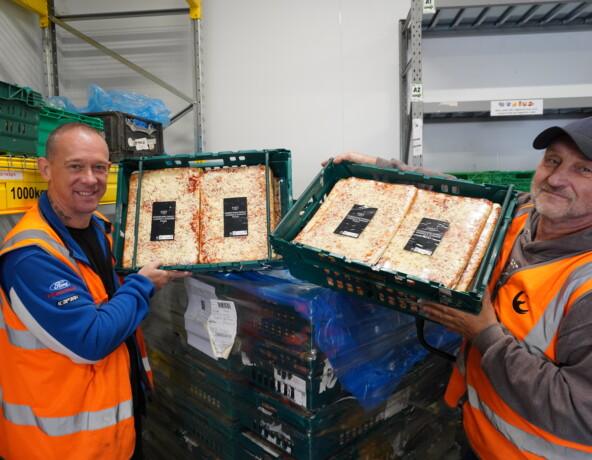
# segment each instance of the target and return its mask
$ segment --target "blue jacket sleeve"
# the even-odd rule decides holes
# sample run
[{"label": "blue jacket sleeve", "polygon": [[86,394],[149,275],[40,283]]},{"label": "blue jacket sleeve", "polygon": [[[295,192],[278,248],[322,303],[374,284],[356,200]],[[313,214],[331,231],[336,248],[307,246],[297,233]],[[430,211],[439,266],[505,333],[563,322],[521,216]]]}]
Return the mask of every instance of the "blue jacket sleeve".
[{"label": "blue jacket sleeve", "polygon": [[3,256],[0,263],[0,271],[2,278],[2,286],[10,301],[13,310],[34,336],[47,347],[70,358],[75,362],[84,363],[93,363],[105,357],[126,340],[135,330],[148,313],[149,300],[154,293],[154,285],[148,278],[137,274],[129,275],[110,301],[101,305],[96,305],[83,279],[67,266],[37,247],[28,247],[9,252]]}]

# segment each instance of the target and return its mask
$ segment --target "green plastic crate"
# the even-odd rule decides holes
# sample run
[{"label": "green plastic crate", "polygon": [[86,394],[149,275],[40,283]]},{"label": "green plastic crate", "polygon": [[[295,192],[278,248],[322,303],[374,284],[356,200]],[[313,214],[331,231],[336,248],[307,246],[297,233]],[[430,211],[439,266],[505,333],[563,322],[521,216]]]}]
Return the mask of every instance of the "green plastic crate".
[{"label": "green plastic crate", "polygon": [[[128,201],[129,180],[132,173],[138,171],[140,180],[142,171],[172,168],[191,167],[207,169],[230,167],[265,165],[280,181],[280,200],[282,216],[286,214],[292,204],[292,184],[291,155],[290,151],[283,149],[270,150],[205,153],[187,155],[128,158],[123,160],[119,163],[119,168],[114,240],[114,252],[117,262],[115,269],[121,273],[129,273],[137,271],[140,267],[135,266],[135,255],[132,259],[134,267],[128,268],[122,268],[121,263],[123,253]],[[272,257],[271,245],[268,240],[268,258],[259,260],[229,262],[209,264],[181,265],[175,265],[163,267],[167,269],[186,270],[197,273],[237,271],[248,269],[261,269],[283,265],[283,260]],[[141,196],[141,185],[138,190],[138,196]],[[268,225],[271,217],[268,212]],[[140,216],[138,211],[135,216]],[[138,207],[140,202],[138,198]]]},{"label": "green plastic crate", "polygon": [[[517,194],[513,186],[480,185],[460,180],[452,180],[437,176],[431,176],[346,162],[336,164],[330,161],[307,188],[270,236],[275,251],[282,255],[286,264],[294,276],[327,287],[352,294],[394,309],[417,316],[419,315],[420,299],[429,299],[455,308],[473,313],[480,312],[482,297],[507,230],[516,204]],[[431,186],[433,191],[450,194],[490,200],[501,205],[501,213],[482,262],[474,278],[473,287],[467,292],[456,291],[435,282],[431,282],[402,273],[384,269],[374,269],[370,264],[348,260],[343,256],[292,241],[320,207],[323,201],[337,181],[350,177],[376,180],[391,183],[412,183],[420,185]]]},{"label": "green plastic crate", "polygon": [[28,88],[6,83],[0,81],[0,152],[29,156],[35,156],[37,152],[37,142],[40,110],[43,105],[43,99],[42,95]]},{"label": "green plastic crate", "polygon": [[315,353],[296,353],[268,343],[243,343],[243,355],[249,359],[249,365],[243,367],[242,375],[261,390],[285,399],[293,404],[308,410],[316,410],[345,397],[352,396],[340,384],[327,358],[321,352]]},{"label": "green plastic crate", "polygon": [[345,398],[314,412],[303,410],[286,403],[282,400],[263,393],[258,393],[247,389],[237,403],[240,409],[242,425],[249,431],[266,440],[276,447],[298,459],[323,459],[331,457],[357,441],[366,437],[386,424],[395,423],[402,424],[408,409],[406,394],[395,394],[387,401],[373,409],[365,411],[354,398]]},{"label": "green plastic crate", "polygon": [[210,365],[203,360],[187,354],[179,356],[178,369],[179,374],[184,384],[184,388],[188,389],[187,395],[189,399],[200,403],[214,414],[223,417],[228,420],[237,420],[239,416],[235,403],[236,397],[238,399],[239,389],[247,383],[239,374],[227,372],[216,368]]},{"label": "green plastic crate", "polygon": [[[236,441],[240,447],[245,459],[283,460],[294,460],[294,457],[282,451],[274,445],[249,430],[245,430],[237,436]],[[298,459],[301,460],[307,460],[305,459]]]},{"label": "green plastic crate", "polygon": [[243,429],[240,423],[227,420],[215,414],[199,403],[189,400],[182,394],[177,394],[172,403],[177,416],[178,433],[182,434],[188,444],[194,444],[196,453],[200,455],[195,458],[201,458],[202,448],[205,448],[208,454],[214,454],[212,458],[233,460],[240,459],[240,448],[235,440]]},{"label": "green plastic crate", "polygon": [[39,119],[39,126],[37,144],[37,156],[44,157],[46,152],[46,145],[47,139],[53,130],[59,126],[71,122],[80,122],[92,127],[102,132],[104,131],[103,120],[87,116],[76,113],[70,112],[47,105],[41,109]]},{"label": "green plastic crate", "polygon": [[513,184],[516,190],[527,192],[530,192],[530,185],[535,172],[534,170],[528,171],[510,171],[493,170],[489,171],[457,172],[450,172],[446,174],[453,175],[459,179],[471,181],[480,184],[508,185]]}]

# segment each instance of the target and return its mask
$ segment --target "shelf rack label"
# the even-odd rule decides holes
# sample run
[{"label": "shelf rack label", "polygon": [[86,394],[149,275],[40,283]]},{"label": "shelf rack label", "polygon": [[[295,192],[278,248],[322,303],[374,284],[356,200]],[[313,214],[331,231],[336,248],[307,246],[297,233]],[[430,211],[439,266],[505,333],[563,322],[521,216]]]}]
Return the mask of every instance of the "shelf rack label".
[{"label": "shelf rack label", "polygon": [[517,100],[496,100],[490,102],[490,113],[491,117],[498,116],[543,115],[543,99],[519,99]]},{"label": "shelf rack label", "polygon": [[423,0],[422,8],[423,14],[431,14],[435,13],[436,9],[435,0]]},{"label": "shelf rack label", "polygon": [[17,171],[19,170],[14,171],[10,170],[0,170],[0,180],[23,180],[24,176],[23,175],[23,171]]},{"label": "shelf rack label", "polygon": [[423,100],[423,84],[421,83],[413,83],[410,88],[411,92],[410,98],[411,102],[418,102]]}]

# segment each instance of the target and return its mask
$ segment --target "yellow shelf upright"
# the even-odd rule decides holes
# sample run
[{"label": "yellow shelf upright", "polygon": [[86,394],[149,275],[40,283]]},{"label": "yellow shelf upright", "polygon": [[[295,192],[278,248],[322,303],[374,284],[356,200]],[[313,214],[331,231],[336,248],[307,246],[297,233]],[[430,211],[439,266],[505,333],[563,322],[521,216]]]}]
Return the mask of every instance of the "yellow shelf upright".
[{"label": "yellow shelf upright", "polygon": [[201,14],[201,0],[186,0],[190,8],[190,18],[193,19],[202,19]]},{"label": "yellow shelf upright", "polygon": [[40,20],[39,27],[46,27],[49,25],[48,12],[47,0],[11,0],[12,2],[25,8],[39,15]]}]

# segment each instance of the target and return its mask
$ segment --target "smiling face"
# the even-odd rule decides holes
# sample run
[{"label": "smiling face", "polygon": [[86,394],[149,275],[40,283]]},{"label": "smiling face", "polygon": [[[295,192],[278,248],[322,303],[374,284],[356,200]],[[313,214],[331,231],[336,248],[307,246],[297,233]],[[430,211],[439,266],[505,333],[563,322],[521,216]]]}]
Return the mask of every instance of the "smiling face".
[{"label": "smiling face", "polygon": [[38,162],[39,170],[42,176],[48,183],[48,195],[54,210],[60,219],[68,226],[76,228],[85,228],[90,222],[92,212],[96,210],[106,190],[110,165],[108,148],[105,141],[98,132],[88,129],[75,128],[64,131],[56,139],[51,152],[47,152],[48,158],[39,157]]},{"label": "smiling face", "polygon": [[564,228],[572,227],[576,230],[592,225],[592,161],[582,154],[571,138],[564,136],[554,141],[547,149],[541,162],[537,168],[532,182],[531,191],[537,210],[545,221],[560,225]]}]

